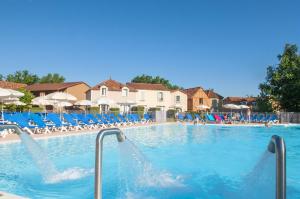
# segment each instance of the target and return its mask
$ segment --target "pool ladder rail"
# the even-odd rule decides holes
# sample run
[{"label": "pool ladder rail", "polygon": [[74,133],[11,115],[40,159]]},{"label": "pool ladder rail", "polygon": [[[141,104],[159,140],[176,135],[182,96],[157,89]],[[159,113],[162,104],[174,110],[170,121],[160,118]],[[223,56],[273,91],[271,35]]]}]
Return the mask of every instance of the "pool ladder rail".
[{"label": "pool ladder rail", "polygon": [[276,157],[276,199],[286,199],[286,148],[285,144],[284,139],[279,136],[275,135],[274,134],[271,138],[271,139],[268,146],[268,151],[272,153],[275,153]]},{"label": "pool ladder rail", "polygon": [[99,132],[96,138],[96,148],[95,167],[95,183],[94,198],[97,199],[102,199],[102,174],[103,150],[103,141],[105,136],[112,135],[116,135],[117,140],[118,142],[122,142],[125,141],[126,137],[122,131],[120,129],[116,128],[112,128],[108,129],[104,129]]}]

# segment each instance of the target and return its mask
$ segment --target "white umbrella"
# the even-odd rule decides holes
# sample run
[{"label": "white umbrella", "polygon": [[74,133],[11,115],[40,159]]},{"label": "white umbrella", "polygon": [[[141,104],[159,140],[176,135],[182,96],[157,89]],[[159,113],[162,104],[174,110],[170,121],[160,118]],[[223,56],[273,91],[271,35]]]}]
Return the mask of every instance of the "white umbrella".
[{"label": "white umbrella", "polygon": [[[24,93],[10,89],[6,89],[0,88],[0,97],[1,103],[2,103],[6,100],[10,100],[11,98],[18,98],[24,96]],[[4,120],[3,107],[3,106],[2,104],[1,112],[2,117],[1,115],[2,120]],[[14,100],[16,99],[12,99]]]},{"label": "white umbrella", "polygon": [[240,109],[249,109],[250,107],[246,105],[239,105]]},{"label": "white umbrella", "polygon": [[25,106],[26,104],[20,101],[11,101],[4,103],[7,104],[13,104],[19,106]]},{"label": "white umbrella", "polygon": [[49,94],[45,96],[46,98],[46,99],[50,100],[65,101],[76,101],[77,99],[76,97],[70,94],[62,92],[56,92]]},{"label": "white umbrella", "polygon": [[53,100],[49,100],[44,96],[39,96],[41,97],[37,97],[33,99],[32,98],[31,104],[34,105],[42,106],[53,105],[54,103],[54,101]]},{"label": "white umbrella", "polygon": [[85,108],[85,115],[86,113],[87,106],[92,106],[92,102],[89,100],[82,100],[78,101],[74,104],[80,106],[84,106]]},{"label": "white umbrella", "polygon": [[209,109],[210,109],[210,107],[206,105],[199,105],[195,107],[200,109],[202,110]]},{"label": "white umbrella", "polygon": [[17,97],[18,98],[24,96],[24,93],[14,90],[10,89],[5,89],[10,92],[10,96],[8,97]]},{"label": "white umbrella", "polygon": [[75,105],[82,106],[92,106],[92,102],[89,100],[79,100],[81,101],[77,101],[75,104]]},{"label": "white umbrella", "polygon": [[224,108],[231,109],[231,110],[234,109],[239,109],[241,108],[237,105],[233,104],[227,104],[223,105]]},{"label": "white umbrella", "polygon": [[116,103],[112,100],[107,98],[100,98],[102,99],[98,99],[96,102],[97,105],[110,105]]},{"label": "white umbrella", "polygon": [[54,104],[58,107],[66,107],[73,106],[73,104],[69,102],[64,101],[60,101],[62,102],[58,102]]}]

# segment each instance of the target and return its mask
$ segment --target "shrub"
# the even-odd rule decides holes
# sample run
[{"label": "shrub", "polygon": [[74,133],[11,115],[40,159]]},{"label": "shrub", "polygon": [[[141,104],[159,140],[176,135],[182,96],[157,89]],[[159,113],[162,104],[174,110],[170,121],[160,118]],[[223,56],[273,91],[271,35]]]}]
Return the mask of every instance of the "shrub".
[{"label": "shrub", "polygon": [[168,111],[167,109],[167,118],[175,118],[175,114],[177,111],[173,109],[169,109]]},{"label": "shrub", "polygon": [[115,115],[118,115],[120,113],[120,109],[118,108],[110,108],[109,111]]},{"label": "shrub", "polygon": [[144,106],[133,106],[131,109],[131,111],[137,113],[140,117],[144,117],[143,116],[145,110]]}]

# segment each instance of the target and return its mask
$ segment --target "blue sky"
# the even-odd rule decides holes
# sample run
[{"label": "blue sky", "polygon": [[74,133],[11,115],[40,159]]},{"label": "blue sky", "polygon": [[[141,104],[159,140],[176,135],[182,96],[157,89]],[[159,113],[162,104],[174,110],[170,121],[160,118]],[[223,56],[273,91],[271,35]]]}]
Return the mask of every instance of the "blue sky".
[{"label": "blue sky", "polygon": [[47,0],[1,0],[0,5],[0,73],[5,75],[18,70],[27,69],[34,73],[41,75],[51,72],[56,72],[65,76],[68,81],[84,81],[92,86],[101,81],[110,77],[125,83],[138,74],[160,75],[183,87],[203,86],[205,88],[213,88],[224,96],[233,96],[254,95],[258,94],[258,84],[264,80],[267,66],[277,63],[277,56],[282,50],[286,43],[294,43],[300,46],[300,1],[256,0],[231,0],[225,1],[209,0],[205,1],[199,0],[109,0],[105,1]]}]

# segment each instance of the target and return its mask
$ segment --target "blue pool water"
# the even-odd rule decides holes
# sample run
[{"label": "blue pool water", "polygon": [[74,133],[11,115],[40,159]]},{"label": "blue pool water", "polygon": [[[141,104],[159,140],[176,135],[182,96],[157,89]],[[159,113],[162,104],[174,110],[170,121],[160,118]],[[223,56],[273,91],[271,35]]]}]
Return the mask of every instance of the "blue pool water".
[{"label": "blue pool water", "polygon": [[[199,126],[174,124],[134,128],[123,130],[130,141],[118,144],[114,136],[105,138],[103,173],[103,190],[105,199],[120,198],[153,198],[176,199],[203,198],[207,199],[242,198],[274,198],[274,156],[266,151],[270,138],[274,134],[284,137],[287,147],[287,198],[292,199],[300,198],[300,127],[247,127]],[[55,198],[74,199],[93,198],[94,184],[95,132],[85,135],[38,140],[38,142],[58,171],[58,175],[47,181],[43,177],[50,169],[46,164],[40,172],[40,165],[34,164],[31,156],[24,144],[19,143],[5,144],[0,145],[0,190],[31,198]]]}]

